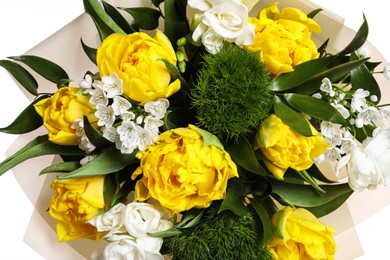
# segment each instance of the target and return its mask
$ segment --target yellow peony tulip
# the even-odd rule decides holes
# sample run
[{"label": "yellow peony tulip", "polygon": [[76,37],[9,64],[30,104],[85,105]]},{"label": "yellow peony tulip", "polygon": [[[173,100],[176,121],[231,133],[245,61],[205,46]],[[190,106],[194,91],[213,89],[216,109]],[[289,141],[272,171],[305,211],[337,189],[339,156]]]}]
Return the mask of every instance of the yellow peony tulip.
[{"label": "yellow peony tulip", "polygon": [[147,102],[161,98],[167,98],[177,92],[180,88],[180,82],[178,79],[172,82],[171,75],[164,62],[158,59],[164,58],[175,66],[177,61],[175,53],[171,44],[167,37],[161,32],[157,30],[154,38],[143,32],[135,33],[127,35],[116,33],[112,34],[105,39],[97,51],[97,62],[101,76],[107,76],[114,72],[123,80],[123,84],[124,94],[143,105]]},{"label": "yellow peony tulip", "polygon": [[272,219],[272,223],[276,231],[277,235],[271,239],[267,245],[271,252],[273,259],[288,260],[314,259],[319,260],[325,260],[334,259],[334,255],[336,251],[336,245],[332,235],[335,231],[333,228],[321,222],[310,212],[302,208],[293,209],[288,206],[273,215]]},{"label": "yellow peony tulip", "polygon": [[293,71],[294,67],[303,62],[318,58],[319,54],[315,45],[311,38],[311,32],[320,33],[321,29],[319,25],[312,19],[307,17],[303,12],[298,9],[289,7],[283,9],[281,13],[277,7],[278,1],[262,10],[259,14],[258,18],[250,18],[249,22],[255,26],[255,38],[252,44],[246,47],[246,50],[253,52],[259,52],[263,60],[266,64],[272,76],[277,76],[284,73]]},{"label": "yellow peony tulip", "polygon": [[196,127],[191,125],[187,128],[179,128],[167,131],[161,134],[155,145],[149,146],[146,150],[141,152],[136,155],[141,159],[140,166],[133,174],[132,178],[135,179],[138,175],[142,174],[142,178],[136,183],[135,191],[136,199],[143,201],[149,198],[153,198],[159,201],[162,207],[172,215],[193,208],[203,208],[208,207],[211,201],[225,198],[228,179],[238,176],[237,167],[231,159],[229,154],[216,145],[212,144],[205,145],[203,138]]},{"label": "yellow peony tulip", "polygon": [[306,137],[301,135],[291,129],[281,121],[274,113],[263,121],[256,135],[254,146],[255,150],[260,149],[269,161],[265,161],[266,166],[273,174],[277,179],[282,179],[286,170],[290,167],[298,171],[306,170],[311,167],[313,163],[313,159],[321,155],[329,146],[329,145],[321,135],[310,125],[313,135],[314,136]]},{"label": "yellow peony tulip", "polygon": [[80,178],[60,180],[53,180],[51,187],[55,192],[51,200],[50,205],[49,212],[52,217],[58,221],[56,228],[59,243],[81,238],[86,238],[96,240],[100,239],[105,234],[97,232],[96,228],[87,222],[89,220],[96,216],[104,208],[103,187],[105,176],[98,176],[96,177]]},{"label": "yellow peony tulip", "polygon": [[59,89],[51,98],[42,99],[34,105],[36,112],[42,117],[44,126],[47,128],[48,132],[49,140],[60,145],[77,145],[79,137],[76,134],[76,130],[71,128],[71,127],[75,119],[82,119],[85,114],[91,123],[98,121],[93,112],[95,106],[88,102],[90,97],[91,96],[83,94],[79,88],[69,87],[64,87]]}]

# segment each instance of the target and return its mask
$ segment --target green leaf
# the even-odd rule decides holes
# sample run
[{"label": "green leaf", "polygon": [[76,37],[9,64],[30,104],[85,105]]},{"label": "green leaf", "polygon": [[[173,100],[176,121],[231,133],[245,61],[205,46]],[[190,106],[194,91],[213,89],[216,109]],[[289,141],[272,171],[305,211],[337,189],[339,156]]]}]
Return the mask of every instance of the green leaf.
[{"label": "green leaf", "polygon": [[110,174],[107,174],[105,177],[103,188],[103,196],[106,210],[107,209],[108,210],[113,206],[112,204],[115,195],[118,190],[119,185],[118,182],[117,175],[114,173]]},{"label": "green leaf", "polygon": [[245,136],[240,136],[236,142],[231,142],[225,145],[225,149],[230,155],[233,161],[243,168],[253,173],[260,175],[265,175],[266,173],[263,167],[259,163],[253,150],[253,149],[248,140]]},{"label": "green leaf", "polygon": [[57,172],[70,172],[74,170],[75,170],[81,166],[79,161],[71,161],[67,162],[63,162],[51,165],[43,169],[39,174],[40,175]]},{"label": "green leaf", "polygon": [[297,171],[297,172],[301,178],[307,182],[314,188],[319,192],[321,193],[325,193],[325,192],[316,182],[307,172],[303,170],[304,171]]},{"label": "green leaf", "polygon": [[43,122],[41,117],[36,111],[34,107],[34,104],[43,99],[49,97],[48,95],[44,95],[46,96],[41,96],[36,99],[23,110],[18,116],[9,126],[2,128],[0,128],[0,132],[6,133],[9,134],[22,134],[30,132],[38,128],[43,125],[42,124]]},{"label": "green leaf", "polygon": [[216,136],[205,130],[197,127],[193,125],[191,125],[190,128],[202,136],[203,140],[203,146],[212,145],[216,146],[217,147],[222,150],[224,150],[224,147],[220,141]]},{"label": "green leaf", "polygon": [[339,112],[332,106],[327,102],[308,95],[288,93],[289,94],[284,94],[285,99],[295,109],[315,118],[326,121],[340,124],[345,126],[349,124],[348,123],[345,118],[343,118]]},{"label": "green leaf", "polygon": [[159,5],[163,2],[165,1],[163,0],[151,0],[151,2],[152,2],[154,6],[159,7]]},{"label": "green leaf", "polygon": [[288,73],[282,74],[278,76],[272,80],[272,91],[285,91],[296,87],[308,81],[316,75],[321,72],[326,70],[331,61],[335,59],[332,57],[324,57],[302,63],[295,67],[294,71]]},{"label": "green leaf", "polygon": [[361,88],[369,91],[371,96],[372,95],[376,95],[378,97],[378,101],[374,103],[377,103],[379,102],[381,98],[381,91],[379,86],[374,76],[373,75],[363,63],[362,65],[351,71],[351,80],[352,88],[356,90],[357,89]]},{"label": "green leaf", "polygon": [[187,0],[164,0],[164,16],[165,20],[164,27],[164,33],[168,38],[172,44],[175,50],[177,46],[176,44],[178,39],[186,36],[189,32],[189,26],[186,13],[187,4]]},{"label": "green leaf", "polygon": [[86,116],[85,115],[83,120],[85,133],[91,143],[98,149],[102,149],[112,145],[112,142],[111,142],[104,137],[97,131],[92,127]]},{"label": "green leaf", "polygon": [[89,14],[94,22],[97,29],[99,33],[100,39],[103,40],[108,36],[113,33],[119,33],[126,34],[104,10],[102,6],[98,0],[83,0],[84,8],[85,12]]},{"label": "green leaf", "polygon": [[157,28],[159,24],[159,19],[161,15],[160,11],[155,9],[144,7],[136,7],[132,8],[121,8],[121,9],[126,11],[127,12],[134,18],[135,22],[139,27],[140,28],[146,30],[153,30]]},{"label": "green leaf", "polygon": [[51,61],[44,58],[32,55],[21,55],[23,56],[19,56],[7,57],[10,59],[19,61],[27,65],[28,66],[40,75],[49,81],[57,84],[60,80],[67,79],[69,79],[69,77],[65,70],[55,63]]},{"label": "green leaf", "polygon": [[306,209],[313,213],[317,218],[323,217],[332,212],[338,208],[352,195],[353,191],[351,189],[351,191],[344,194],[343,194],[330,202],[317,207],[306,207]]},{"label": "green leaf", "polygon": [[352,191],[348,184],[348,183],[332,185],[319,185],[326,193],[320,194],[314,189],[310,185],[289,183],[272,179],[270,179],[273,189],[272,194],[277,195],[276,198],[278,201],[280,199],[285,203],[299,207],[318,207],[330,203],[340,197]]},{"label": "green leaf", "polygon": [[101,175],[105,175],[111,173],[119,171],[124,168],[128,165],[138,162],[138,159],[135,158],[136,151],[131,154],[123,154],[113,145],[112,145],[100,153],[95,159],[84,165],[76,170],[69,173],[58,176],[58,179],[64,179],[85,177]]},{"label": "green leaf", "polygon": [[104,8],[106,12],[114,21],[126,34],[130,34],[138,31],[130,25],[127,21],[115,7],[111,5],[104,1],[102,1],[103,5]]},{"label": "green leaf", "polygon": [[136,182],[130,179],[127,179],[121,186],[119,190],[115,195],[112,202],[112,206],[113,206],[122,201],[126,198],[131,191],[134,191],[135,183]]},{"label": "green leaf", "polygon": [[325,176],[324,175],[318,168],[314,163],[310,168],[306,170],[312,177],[322,182],[327,183],[334,183],[336,182],[329,179]]},{"label": "green leaf", "polygon": [[252,205],[256,212],[260,218],[262,224],[263,230],[263,243],[266,244],[273,238],[274,234],[271,221],[271,216],[266,209],[266,208],[263,204],[262,200],[256,196],[252,199],[250,199]]},{"label": "green leaf", "polygon": [[7,60],[0,60],[0,65],[4,68],[13,76],[15,80],[21,84],[29,93],[35,96],[39,95],[38,94],[38,84],[34,77],[24,68],[18,64],[14,62]]},{"label": "green leaf", "polygon": [[275,95],[274,100],[274,110],[276,115],[287,125],[292,129],[298,133],[299,133],[304,136],[312,136],[312,132],[310,127],[307,121],[304,116],[292,108],[287,104],[283,101],[281,97]]},{"label": "green leaf", "polygon": [[68,155],[84,155],[85,153],[76,146],[69,146],[59,145],[55,144],[48,140],[47,134],[44,136],[40,136],[36,138],[30,142],[20,150],[14,154],[3,161],[0,165],[0,176],[7,171],[11,169],[21,163],[29,159],[40,156],[45,155],[51,154]]},{"label": "green leaf", "polygon": [[82,39],[80,39],[82,46],[83,49],[87,56],[91,61],[92,62],[96,65],[97,65],[96,57],[97,49],[87,46]]},{"label": "green leaf", "polygon": [[307,15],[308,18],[312,18],[312,19],[320,12],[324,10],[322,8],[318,8],[312,11],[308,14]]},{"label": "green leaf", "polygon": [[365,16],[363,13],[363,23],[359,29],[351,42],[341,51],[336,55],[342,56],[343,55],[349,54],[358,49],[366,42],[368,35],[369,29],[367,21]]},{"label": "green leaf", "polygon": [[243,216],[247,214],[248,212],[248,208],[246,207],[241,199],[237,193],[232,189],[227,190],[227,191],[225,199],[223,200],[218,212],[219,213],[226,210],[230,210],[231,211],[238,216]]}]

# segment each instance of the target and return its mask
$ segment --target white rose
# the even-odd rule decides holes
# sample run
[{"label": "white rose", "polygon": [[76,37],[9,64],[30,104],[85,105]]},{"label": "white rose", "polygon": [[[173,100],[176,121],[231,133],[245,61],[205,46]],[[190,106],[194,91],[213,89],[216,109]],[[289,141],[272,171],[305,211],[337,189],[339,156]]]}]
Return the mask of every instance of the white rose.
[{"label": "white rose", "polygon": [[128,233],[133,237],[138,238],[147,236],[147,232],[153,232],[157,230],[160,224],[161,214],[149,204],[145,203],[136,202],[132,202],[126,206],[122,213],[123,223]]},{"label": "white rose", "polygon": [[126,231],[122,223],[122,212],[125,207],[125,205],[121,203],[119,203],[113,207],[108,211],[103,214],[97,216],[90,220],[89,219],[89,223],[96,227],[99,232],[109,231],[109,233],[104,237],[108,237],[116,233],[122,233]]}]

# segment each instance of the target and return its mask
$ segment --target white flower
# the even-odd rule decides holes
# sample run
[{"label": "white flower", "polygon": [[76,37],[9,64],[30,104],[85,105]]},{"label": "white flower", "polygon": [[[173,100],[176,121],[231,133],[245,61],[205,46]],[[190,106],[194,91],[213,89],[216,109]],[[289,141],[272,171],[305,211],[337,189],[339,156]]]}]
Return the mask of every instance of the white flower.
[{"label": "white flower", "polygon": [[97,155],[89,155],[85,156],[82,160],[81,158],[80,163],[83,167],[85,165],[97,157]]},{"label": "white flower", "polygon": [[390,108],[388,107],[380,107],[379,110],[380,116],[381,114],[381,119],[384,121],[390,119]]},{"label": "white flower", "polygon": [[114,234],[127,232],[126,231],[123,224],[122,217],[122,212],[126,206],[122,203],[118,203],[103,214],[97,216],[88,221],[91,224],[96,227],[97,231],[102,232],[109,231],[105,236],[105,237],[109,237]]},{"label": "white flower", "polygon": [[369,91],[361,89],[357,89],[352,96],[351,106],[353,110],[360,112],[365,108],[367,107],[366,98],[367,97],[370,95]]},{"label": "white flower", "polygon": [[122,121],[129,121],[134,120],[136,116],[133,112],[129,111],[122,113],[121,116]]},{"label": "white flower", "polygon": [[120,96],[114,96],[113,99],[113,103],[112,105],[115,115],[121,115],[127,112],[127,110],[131,108],[132,106],[130,102],[126,99]]},{"label": "white flower", "polygon": [[342,104],[339,103],[332,106],[344,117],[342,118],[345,118],[346,119],[350,117],[350,115],[349,110],[342,105]]},{"label": "white flower", "polygon": [[390,80],[390,63],[389,63],[385,65],[383,69],[383,73],[384,77],[388,80]]},{"label": "white flower", "polygon": [[332,122],[322,121],[320,125],[320,130],[322,134],[328,142],[329,142],[334,146],[339,145],[341,144],[342,134],[343,132],[342,125],[333,123]]},{"label": "white flower", "polygon": [[106,106],[108,105],[108,98],[102,88],[98,86],[95,86],[95,88],[89,92],[91,95],[90,99],[89,100],[90,103],[96,105],[100,104]]},{"label": "white flower", "polygon": [[160,212],[155,209],[150,204],[138,202],[132,202],[127,205],[123,212],[123,217],[124,225],[128,233],[133,237],[138,238],[148,236],[147,232],[153,232],[157,230],[160,222],[161,216]]},{"label": "white flower", "polygon": [[137,127],[136,129],[137,135],[137,148],[142,151],[146,149],[147,147],[148,146],[154,143],[155,139],[153,139],[153,136],[151,132],[141,127]]},{"label": "white flower", "polygon": [[381,116],[378,109],[377,108],[373,106],[371,106],[364,108],[358,115],[355,124],[355,125],[359,127],[360,126],[367,125],[371,123],[373,121],[375,121],[381,118]]},{"label": "white flower", "polygon": [[323,92],[328,93],[331,97],[335,95],[335,93],[333,89],[332,83],[328,78],[324,78],[322,81],[322,84],[320,86],[320,90]]},{"label": "white flower", "polygon": [[103,252],[99,251],[95,251],[91,258],[94,260],[102,259],[105,260],[113,260],[117,259],[132,260],[163,260],[163,256],[157,251],[148,251],[142,248],[142,247],[129,237],[121,236],[120,239],[114,241],[110,243],[104,248]]},{"label": "white flower", "polygon": [[102,87],[104,91],[105,91],[108,98],[113,98],[114,96],[121,95],[123,92],[122,84],[122,80],[116,73],[112,73],[108,76],[104,76],[102,77],[103,87]]},{"label": "white flower", "polygon": [[102,129],[102,133],[103,137],[104,137],[108,140],[114,143],[120,140],[119,135],[116,128],[114,127],[105,127],[103,128]]},{"label": "white flower", "polygon": [[361,144],[357,141],[352,142],[353,146],[349,154],[341,158],[337,165],[336,170],[337,172],[346,165],[350,185],[353,190],[358,191],[364,190],[366,188],[374,188],[381,183],[387,184],[389,182],[390,174],[390,127],[381,127],[374,130],[373,137],[367,137]]},{"label": "white flower", "polygon": [[[144,128],[147,130],[151,131],[153,134],[158,135],[159,131],[159,127],[161,127],[164,123],[164,122],[156,117],[151,116],[147,116],[144,121]],[[158,137],[154,138],[157,139],[157,138]]]},{"label": "white flower", "polygon": [[83,94],[88,94],[92,88],[92,82],[93,84],[92,76],[90,74],[86,74],[83,80],[81,81],[80,81],[79,85],[82,90],[83,90]]},{"label": "white flower", "polygon": [[335,146],[332,146],[328,148],[324,153],[326,157],[327,158],[332,161],[335,161],[340,159],[341,157],[340,149],[339,148]]},{"label": "white flower", "polygon": [[85,133],[84,126],[84,121],[81,119],[76,119],[71,126],[71,128],[76,130],[76,134],[79,138],[78,143],[79,148],[84,151],[88,154],[92,152],[96,147],[92,144],[88,138]]},{"label": "white flower", "polygon": [[146,112],[160,119],[164,118],[166,112],[168,107],[169,107],[169,103],[168,99],[162,98],[161,98],[156,101],[150,101],[145,104],[144,107],[145,112]]},{"label": "white flower", "polygon": [[198,25],[196,29],[193,33],[193,37],[194,41],[198,41],[200,38],[207,52],[208,52],[212,54],[216,54],[220,51],[223,46],[223,44],[224,38],[217,34],[214,29],[210,28],[208,28],[204,23],[203,25],[202,23]]},{"label": "white flower", "polygon": [[106,106],[101,104],[97,104],[96,107],[95,116],[99,119],[97,124],[100,126],[110,127],[114,124],[115,120],[115,114],[113,109],[112,106]]},{"label": "white flower", "polygon": [[[253,25],[248,22],[248,9],[246,5],[232,0],[225,0],[205,11],[202,18],[202,21],[193,32],[193,38],[196,42],[202,37],[202,42],[205,46],[207,51],[216,54],[219,50],[223,41],[223,40],[236,43],[238,45],[248,45],[253,42],[255,34]],[[216,44],[216,46],[212,46],[212,44]]]},{"label": "white flower", "polygon": [[357,51],[356,51],[358,56],[362,58],[369,57],[370,55],[369,50],[364,44],[363,46],[357,49]]},{"label": "white flower", "polygon": [[311,96],[318,99],[322,99],[322,94],[320,93],[315,93]]}]

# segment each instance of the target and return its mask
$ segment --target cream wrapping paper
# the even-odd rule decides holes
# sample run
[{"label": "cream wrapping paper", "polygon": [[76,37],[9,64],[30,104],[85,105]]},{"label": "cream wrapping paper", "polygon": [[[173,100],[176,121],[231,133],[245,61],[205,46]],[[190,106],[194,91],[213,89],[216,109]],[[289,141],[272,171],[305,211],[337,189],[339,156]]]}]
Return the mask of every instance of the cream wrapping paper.
[{"label": "cream wrapping paper", "polygon": [[[55,223],[46,211],[52,193],[49,187],[54,175],[42,176],[37,176],[38,172],[57,158],[53,156],[46,156],[30,160],[17,167],[0,178],[2,213],[7,215],[7,218],[0,217],[0,227],[8,231],[4,232],[0,242],[1,248],[0,259],[18,259],[28,256],[29,259],[83,259],[88,258],[93,249],[99,246],[94,242],[86,240],[79,240],[68,243],[57,244],[56,235],[54,229]],[[68,20],[59,27],[66,26],[56,32],[49,31],[32,43],[33,48],[27,48],[21,52],[6,53],[2,50],[0,59],[13,55],[18,55],[25,52],[47,58],[61,65],[77,83],[86,71],[96,69],[83,52],[79,40],[81,36],[88,45],[97,47],[98,37],[90,18],[80,10],[80,2],[70,1],[77,9],[80,15],[75,12],[74,17],[62,17]],[[374,192],[368,191],[353,194],[344,205],[323,220],[337,229],[336,239],[338,246],[337,259],[374,259],[364,257],[365,244],[360,243],[365,234],[358,234],[356,227],[362,224],[390,203],[390,187],[381,187]],[[330,45],[336,50],[343,48],[353,37],[354,31],[343,24],[342,13],[336,16],[337,10],[344,7],[329,5],[328,9],[333,12],[326,11],[315,18],[322,26],[322,33],[315,39],[319,44],[331,35]],[[7,84],[7,88],[12,90],[1,96],[0,104],[2,109],[0,110],[1,126],[5,125],[13,120],[16,115],[27,105],[32,97],[19,89],[11,79],[7,81],[8,73],[0,73],[1,84]],[[21,137],[9,136],[4,134],[0,135],[2,147],[1,154],[10,155],[24,144],[39,134],[44,134],[46,130],[42,129]],[[303,1],[291,0],[281,2],[280,7],[289,5],[301,8],[304,12],[308,12],[322,4],[321,1]],[[390,84],[379,76],[378,80],[383,89],[387,87],[383,94],[383,99],[389,101]],[[381,53],[371,44],[367,44],[374,61],[385,59]],[[350,13],[354,12],[356,24],[360,25],[362,21],[362,14],[356,2]],[[41,8],[50,1],[35,1],[35,8]],[[14,233],[16,229],[20,236],[12,236],[14,240],[8,239],[7,233]],[[3,17],[0,21],[0,29],[8,27]],[[370,29],[381,25],[369,21]],[[113,4],[127,4],[123,1],[107,1]],[[260,4],[264,5],[275,1],[265,0]],[[1,7],[8,13],[16,10]],[[14,202],[13,198],[17,195],[23,195]],[[52,86],[47,85],[47,91],[53,91]],[[3,41],[11,41],[11,37],[5,37]],[[138,2],[132,1],[133,6]],[[32,28],[28,30],[34,30],[40,28]],[[375,241],[376,236],[370,240]]]}]

